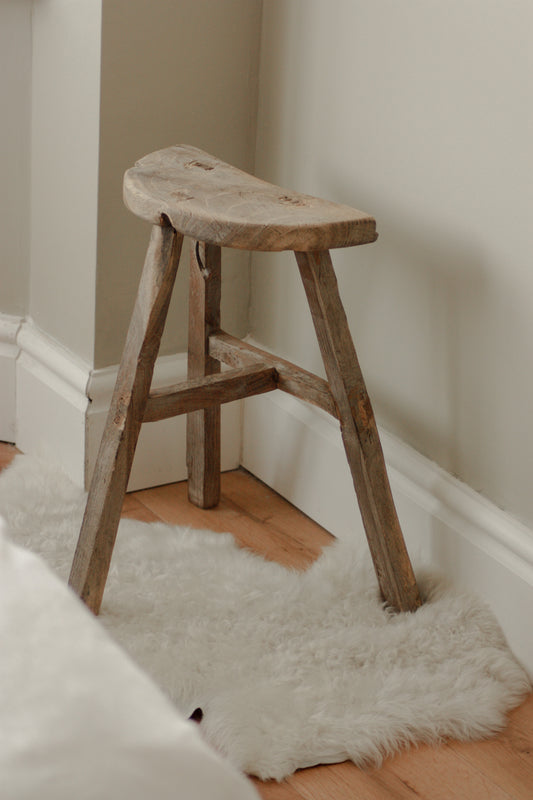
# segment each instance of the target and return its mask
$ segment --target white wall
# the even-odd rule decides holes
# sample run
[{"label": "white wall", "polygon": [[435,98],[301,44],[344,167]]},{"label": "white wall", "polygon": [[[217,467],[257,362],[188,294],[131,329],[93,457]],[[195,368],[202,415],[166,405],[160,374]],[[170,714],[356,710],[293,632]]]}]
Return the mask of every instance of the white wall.
[{"label": "white wall", "polygon": [[[283,185],[353,205],[376,215],[380,237],[375,245],[333,254],[349,320],[379,421],[400,438],[531,527],[533,523],[533,423],[533,373],[530,366],[533,337],[533,272],[531,268],[531,220],[533,216],[533,51],[530,45],[533,7],[527,0],[455,0],[445,3],[422,0],[359,2],[352,0],[271,0],[264,4],[256,167],[258,175]],[[252,286],[253,337],[311,369],[320,369],[311,323],[295,267],[288,256],[258,256],[254,263]],[[267,257],[273,268],[261,268]]]},{"label": "white wall", "polygon": [[33,3],[31,198],[31,242],[30,315],[42,330],[89,363],[93,362],[95,311],[96,240],[99,132],[101,3],[93,0],[40,0]]},{"label": "white wall", "polygon": [[0,0],[0,171],[2,186],[0,198],[0,312],[12,315],[22,315],[26,309],[29,268],[29,179],[31,76],[31,0]]},{"label": "white wall", "polygon": [[[531,212],[532,53],[528,38],[533,10],[524,0],[506,4],[465,0],[448,3],[378,0],[373,5],[344,0],[269,0],[264,6],[256,172],[274,181],[356,205],[376,215],[381,236],[376,245],[334,254],[352,328],[380,422],[398,436],[529,525],[533,523],[533,494],[529,489],[533,447],[533,427],[530,422],[533,381],[528,365],[532,328],[529,235]],[[123,314],[113,321],[114,304],[126,312],[132,299],[128,274],[131,242],[128,229],[121,271],[111,268],[96,289],[96,161],[101,141],[100,241],[102,264],[111,264],[121,245],[106,227],[117,220],[119,169],[112,166],[124,133],[124,162],[169,139],[189,138],[247,166],[253,137],[254,73],[260,4],[235,0],[212,18],[209,2],[184,4],[183,28],[175,23],[169,35],[158,22],[151,38],[141,24],[154,4],[136,0],[130,24],[119,3],[107,4],[104,17],[103,127],[98,128],[100,51],[99,4],[83,0],[40,0],[34,3],[31,244],[32,274],[28,292],[28,250],[31,32],[29,0],[1,0],[0,92],[4,110],[0,154],[5,181],[0,236],[1,312],[22,315],[29,310],[39,326],[88,363],[109,363],[125,323]],[[255,338],[314,369],[320,369],[309,317],[292,259],[272,257],[273,269],[253,272],[253,318]],[[149,88],[154,71],[130,72],[149,47],[156,68],[162,49],[170,50],[174,38],[180,55],[170,54],[172,68],[150,96],[170,113],[153,140],[151,130],[157,108],[135,112],[135,82]],[[137,226],[135,250],[140,261],[145,239],[144,225],[132,218],[127,224]],[[246,296],[237,300],[236,325],[242,329]],[[176,324],[168,349],[181,344],[182,331]],[[203,41],[196,61],[189,43]],[[165,36],[163,49],[153,45],[155,33]],[[245,11],[246,37],[236,25]],[[225,57],[228,73],[214,81]],[[96,346],[95,317],[102,335]]]},{"label": "white wall", "polygon": [[[15,441],[24,452],[50,451],[80,484],[90,473],[109,397],[108,379],[120,357],[149,236],[149,227],[122,207],[123,171],[151,150],[189,141],[245,168],[252,168],[254,153],[261,0],[108,0],[34,0],[30,2],[0,0],[0,55],[5,61],[0,83],[6,123],[0,131],[3,217],[0,239],[0,437]],[[185,477],[184,448],[162,422],[145,427],[136,464],[137,487]],[[235,334],[247,333],[249,289],[249,254],[237,253],[226,259],[223,283],[223,321]],[[175,355],[186,348],[187,256],[185,252],[162,352]],[[238,414],[231,410],[230,441],[224,456],[226,468],[237,466],[240,446]],[[103,370],[105,391],[99,389]]]},{"label": "white wall", "polygon": [[[261,11],[261,0],[137,0],[115,0],[103,3],[100,134],[99,198],[95,365],[102,368],[119,360],[149,236],[149,226],[126,210],[122,201],[123,172],[146,154],[173,144],[190,143],[248,170],[253,167]],[[249,285],[249,254],[228,251],[223,256],[223,322],[239,336],[247,332]],[[162,346],[162,353],[174,353],[187,349],[187,316],[188,244],[186,245]]]},{"label": "white wall", "polygon": [[[115,0],[106,3],[83,0],[0,0],[0,99],[3,123],[0,133],[0,160],[4,190],[1,195],[0,260],[1,277],[0,314],[29,314],[38,327],[89,365],[108,366],[119,360],[149,234],[147,226],[127,212],[122,203],[122,177],[125,170],[148,151],[185,141],[205,148],[247,169],[253,168],[261,0],[229,0],[223,4],[210,0]],[[249,289],[249,256],[240,252],[226,259],[224,311],[230,327],[240,334],[246,333]],[[162,352],[176,352],[186,348],[186,258]]]},{"label": "white wall", "polygon": [[29,273],[30,180],[29,160],[30,152],[31,70],[31,0],[0,0],[0,173],[1,179],[0,202],[0,440],[14,441],[16,437],[15,361],[18,353],[16,338],[21,319],[27,309]]}]

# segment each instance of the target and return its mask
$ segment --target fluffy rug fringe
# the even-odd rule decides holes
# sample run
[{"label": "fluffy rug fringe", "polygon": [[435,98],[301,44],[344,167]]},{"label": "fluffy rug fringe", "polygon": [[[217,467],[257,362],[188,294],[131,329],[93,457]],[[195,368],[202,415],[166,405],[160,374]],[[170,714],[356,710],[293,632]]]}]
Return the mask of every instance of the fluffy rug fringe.
[{"label": "fluffy rug fringe", "polygon": [[[376,764],[410,743],[438,742],[448,738],[463,740],[485,738],[504,727],[506,713],[520,702],[530,687],[529,679],[510,651],[494,616],[482,603],[427,572],[418,576],[425,603],[415,614],[390,614],[380,602],[369,560],[342,542],[325,549],[322,555],[306,572],[294,572],[237,547],[231,535],[125,520],[121,524],[101,616],[108,631],[171,697],[186,716],[201,707],[203,736],[239,769],[262,778],[280,780],[298,768],[350,759],[359,765]],[[86,497],[56,468],[33,457],[19,456],[0,477],[0,514],[6,518],[13,540],[41,555],[62,578],[67,578]]]}]

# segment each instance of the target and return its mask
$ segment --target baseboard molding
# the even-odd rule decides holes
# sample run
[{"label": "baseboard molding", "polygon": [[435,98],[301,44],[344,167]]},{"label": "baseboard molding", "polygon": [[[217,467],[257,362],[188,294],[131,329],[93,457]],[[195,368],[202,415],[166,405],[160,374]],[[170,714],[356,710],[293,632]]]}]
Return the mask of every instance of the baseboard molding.
[{"label": "baseboard molding", "polygon": [[16,362],[19,352],[19,348],[17,344],[17,334],[22,323],[22,317],[4,314],[0,314],[0,441],[15,442],[16,438]]},{"label": "baseboard molding", "polygon": [[[405,538],[415,566],[430,566],[439,570],[460,586],[483,597],[493,609],[516,655],[533,675],[533,643],[528,609],[533,607],[533,532],[433,463],[387,432],[380,431],[392,488]],[[279,392],[247,399],[244,404],[242,462],[244,466],[339,538],[353,538],[363,544],[364,534],[337,423],[323,412]]]},{"label": "baseboard molding", "polygon": [[[59,462],[77,485],[88,486],[94,466],[117,373],[117,366],[95,370],[48,336],[30,321],[19,321],[15,344],[11,344],[10,365],[16,378],[16,429],[13,439],[23,452],[42,455]],[[186,479],[185,442],[185,416],[143,425],[135,455],[129,486],[130,491]],[[240,462],[241,426],[241,402],[225,405],[222,414],[222,470],[235,469]],[[153,387],[159,387],[175,383],[186,376],[186,354],[159,357],[154,372]]]},{"label": "baseboard molding", "polygon": [[17,336],[19,351],[16,368],[17,415],[16,426],[16,444],[24,453],[41,455],[50,458],[61,464],[69,476],[79,485],[84,485],[85,471],[85,423],[89,401],[86,393],[91,367],[47,335],[28,319],[22,323]]}]

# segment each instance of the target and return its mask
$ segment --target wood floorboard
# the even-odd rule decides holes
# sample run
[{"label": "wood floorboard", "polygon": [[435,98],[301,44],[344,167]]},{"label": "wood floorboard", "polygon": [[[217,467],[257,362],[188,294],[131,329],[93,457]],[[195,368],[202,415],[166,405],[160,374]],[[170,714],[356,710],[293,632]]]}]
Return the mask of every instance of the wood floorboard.
[{"label": "wood floorboard", "polygon": [[13,445],[6,443],[0,442],[0,471],[4,468],[8,466],[16,455],[21,452]]},{"label": "wood floorboard", "polygon": [[244,513],[272,529],[289,536],[295,541],[300,543],[317,557],[325,546],[332,544],[335,540],[331,534],[282,498],[274,491],[245,471],[237,470],[224,474],[223,479],[223,493],[230,500]]},{"label": "wood floorboard", "polygon": [[304,800],[320,800],[327,797],[343,800],[382,800],[385,796],[391,800],[416,800],[417,795],[410,788],[403,785],[401,781],[391,779],[387,776],[381,780],[379,774],[374,775],[358,768],[351,762],[316,767],[298,771],[287,780],[296,790]]},{"label": "wood floorboard", "polygon": [[[300,770],[281,783],[252,780],[263,800],[482,800],[533,800],[533,694],[524,703],[510,714],[508,724],[502,733],[484,742],[452,743],[434,748],[425,746],[414,748],[386,761],[379,769],[362,771],[349,762]],[[303,569],[333,540],[329,534],[259,481],[242,470],[222,475],[222,500],[218,508],[205,511],[188,503],[186,483],[182,483],[131,493],[124,500],[123,515],[145,521],[160,521],[232,533],[240,544],[288,566]],[[0,470],[9,464],[18,451],[11,445],[0,443]]]},{"label": "wood floorboard", "polygon": [[498,740],[490,743],[472,744],[452,744],[451,749],[468,765],[496,785],[510,794],[514,800],[531,800],[533,796],[533,775],[531,767],[507,746],[506,743]]},{"label": "wood floorboard", "polygon": [[470,743],[453,742],[449,745],[453,751],[499,786],[512,793],[512,796],[518,800],[530,800],[533,796],[533,695],[521,707],[510,714],[508,726],[498,736],[484,742]]},{"label": "wood floorboard", "polygon": [[[221,501],[215,509],[199,509],[188,502],[186,483],[179,483],[136,492],[133,496],[164,521],[171,524],[188,525],[195,528],[204,528],[220,532],[231,532],[239,545],[254,550],[268,559],[277,561],[285,566],[302,569],[315,560],[319,553],[316,543],[307,546],[300,538],[296,538],[267,521],[263,522],[247,514],[226,494],[225,487],[230,473],[225,473],[222,477]],[[250,478],[249,484],[252,495],[256,482]]]},{"label": "wood floorboard", "polygon": [[134,519],[145,522],[156,522],[161,520],[149,507],[144,504],[133,494],[127,494],[124,498],[121,515],[122,517]]},{"label": "wood floorboard", "polygon": [[[285,781],[280,783],[273,781],[262,782],[255,778],[251,778],[252,782],[263,800],[302,800],[302,795],[289,783]],[[333,795],[328,796],[333,797]]]},{"label": "wood floorboard", "polygon": [[470,800],[511,800],[512,796],[497,785],[489,778],[455,753],[448,745],[438,747],[422,746],[415,748],[387,761],[379,771],[382,776],[393,776],[398,779],[406,786],[414,791],[416,796],[425,800],[448,800],[461,797]]}]

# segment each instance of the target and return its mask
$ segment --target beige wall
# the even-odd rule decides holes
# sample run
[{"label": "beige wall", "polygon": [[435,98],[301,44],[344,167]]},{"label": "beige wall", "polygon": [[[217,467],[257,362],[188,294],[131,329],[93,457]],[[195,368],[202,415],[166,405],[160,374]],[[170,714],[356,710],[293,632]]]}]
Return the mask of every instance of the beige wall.
[{"label": "beige wall", "polygon": [[[96,301],[96,367],[118,362],[149,235],[149,226],[124,209],[121,196],[123,172],[146,153],[177,143],[190,143],[248,170],[253,166],[258,59],[261,13],[260,0],[112,0],[103,0],[98,237],[98,271]],[[249,254],[226,252],[224,257],[223,322],[232,330],[242,335],[247,331]],[[178,352],[186,349],[186,303],[187,251],[182,262],[161,352]]]},{"label": "beige wall", "polygon": [[[0,244],[0,313],[29,315],[40,329],[90,365],[105,367],[119,360],[149,233],[147,226],[124,209],[122,202],[122,174],[135,160],[150,151],[179,142],[193,143],[250,170],[253,166],[261,12],[261,0],[86,0],[0,0],[0,101],[3,112],[0,134],[2,176]],[[249,255],[229,252],[224,263],[223,320],[237,335],[246,333],[249,295]],[[183,264],[161,352],[178,352],[186,349],[186,257]]]},{"label": "beige wall", "polygon": [[[446,4],[424,0],[357,2],[350,0],[269,0],[264,4],[256,169],[263,178],[360,207],[377,216],[380,238],[375,245],[334,254],[349,319],[379,420],[388,429],[531,526],[533,522],[533,423],[533,374],[530,367],[533,338],[533,271],[531,267],[531,220],[533,216],[533,50],[529,42],[533,23],[533,6],[526,0],[452,0]],[[252,286],[252,320],[254,337],[310,368],[318,368],[318,359],[309,316],[292,260],[283,255],[254,259]],[[273,266],[268,271],[261,268],[267,258]]]},{"label": "beige wall", "polygon": [[90,364],[93,359],[95,312],[96,236],[98,162],[98,140],[101,7],[95,0],[41,0],[33,4],[32,31],[33,42],[32,67],[31,178],[31,265],[29,307],[31,317],[40,328]]},{"label": "beige wall", "polygon": [[[532,215],[533,52],[529,42],[533,11],[529,1],[455,0],[445,4],[423,0],[360,2],[349,0],[267,0],[263,12],[256,172],[269,180],[356,205],[376,215],[381,238],[375,245],[334,254],[352,330],[379,419],[384,426],[525,522],[532,525],[533,380],[529,366],[533,329],[530,231]],[[31,314],[44,331],[91,364],[102,367],[117,360],[148,235],[147,227],[121,208],[120,185],[123,170],[145,152],[182,140],[194,143],[246,168],[252,167],[261,2],[248,0],[104,0],[102,26],[102,73],[100,106],[100,4],[90,0],[43,0],[33,3],[33,69],[31,69],[30,0],[0,0],[0,101],[4,110],[0,154],[4,187],[0,204],[0,313]],[[256,258],[252,283],[252,320],[254,337],[312,369],[320,369],[309,316],[291,257],[263,256]],[[238,333],[246,332],[247,257],[226,263],[225,323]],[[184,349],[185,274],[182,270],[165,352]],[[31,129],[31,192],[29,164]]]},{"label": "beige wall", "polygon": [[0,171],[2,186],[0,197],[0,312],[21,316],[26,312],[29,271],[29,179],[31,80],[31,29],[30,24],[31,0],[0,0]]}]

